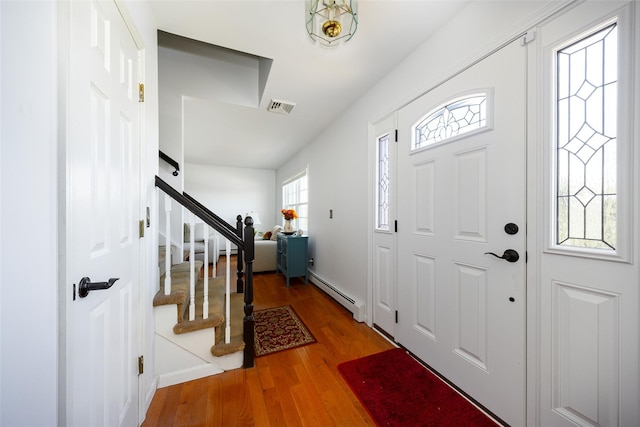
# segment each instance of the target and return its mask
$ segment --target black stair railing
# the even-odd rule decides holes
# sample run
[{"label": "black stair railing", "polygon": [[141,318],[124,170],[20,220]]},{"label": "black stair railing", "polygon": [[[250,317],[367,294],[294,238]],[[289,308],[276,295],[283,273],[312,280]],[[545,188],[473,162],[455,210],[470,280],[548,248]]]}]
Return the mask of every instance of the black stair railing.
[{"label": "black stair railing", "polygon": [[[253,311],[253,271],[254,249],[254,234],[253,219],[248,215],[244,220],[244,229],[242,225],[242,217],[238,214],[236,228],[226,222],[192,197],[184,193],[180,193],[159,177],[155,176],[155,185],[174,200],[193,213],[237,247],[238,251],[238,293],[244,292],[243,338],[245,345],[243,361],[243,368],[249,368],[254,366],[255,348],[254,332],[255,326]],[[246,269],[245,274],[241,272],[245,265]],[[242,279],[244,274],[245,281],[243,286]]]},{"label": "black stair railing", "polygon": [[175,160],[163,152],[159,150],[159,157],[170,165],[175,168],[175,170],[172,174],[174,175],[172,176],[178,176],[180,168],[179,167],[179,163]]}]

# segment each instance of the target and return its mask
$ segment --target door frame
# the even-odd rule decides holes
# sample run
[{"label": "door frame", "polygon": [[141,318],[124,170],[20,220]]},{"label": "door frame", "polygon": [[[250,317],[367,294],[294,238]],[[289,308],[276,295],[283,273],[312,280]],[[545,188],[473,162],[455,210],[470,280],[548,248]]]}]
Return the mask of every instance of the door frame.
[{"label": "door frame", "polygon": [[[71,315],[74,291],[74,284],[78,279],[70,275],[69,249],[73,244],[66,222],[66,214],[70,210],[67,179],[69,163],[68,118],[66,114],[69,102],[69,88],[72,83],[67,78],[69,71],[69,60],[71,48],[70,7],[69,2],[57,2],[58,39],[57,46],[58,58],[58,137],[59,141],[58,162],[58,235],[59,268],[58,279],[59,321],[58,354],[58,425],[68,425],[72,417],[71,409],[72,393],[71,385],[72,379],[72,367],[68,356],[72,350],[71,329]],[[139,142],[138,170],[139,180],[139,195],[138,218],[146,218],[147,195],[145,178],[148,174],[145,154],[147,150],[146,137],[146,111],[144,102],[139,102]],[[145,243],[140,242],[139,246],[138,295],[137,321],[138,325],[138,347],[140,355],[148,354],[145,344],[146,316],[144,310],[145,285],[148,272],[144,267],[148,257]],[[124,0],[112,0],[119,12],[126,27],[130,33],[138,52],[138,82],[145,84],[145,43]],[[138,423],[145,419],[147,404],[145,385],[140,376],[138,383]]]}]

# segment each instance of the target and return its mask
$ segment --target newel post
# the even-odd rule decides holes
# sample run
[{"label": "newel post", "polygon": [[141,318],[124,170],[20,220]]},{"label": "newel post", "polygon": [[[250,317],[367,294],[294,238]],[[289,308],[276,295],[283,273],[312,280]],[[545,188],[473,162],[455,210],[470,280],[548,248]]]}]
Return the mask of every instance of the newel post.
[{"label": "newel post", "polygon": [[243,368],[249,368],[254,366],[255,346],[254,332],[253,297],[253,272],[254,250],[254,236],[253,219],[249,216],[245,219],[244,240],[244,258],[246,266],[246,286],[244,292],[244,311],[245,315],[243,323],[243,337],[245,345],[244,352],[244,359]]}]

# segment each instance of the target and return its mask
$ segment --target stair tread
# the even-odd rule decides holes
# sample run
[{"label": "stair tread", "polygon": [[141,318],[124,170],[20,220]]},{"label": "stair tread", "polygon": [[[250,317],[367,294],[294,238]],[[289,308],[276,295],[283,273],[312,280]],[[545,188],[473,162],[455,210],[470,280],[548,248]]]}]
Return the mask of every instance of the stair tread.
[{"label": "stair tread", "polygon": [[212,355],[218,357],[244,350],[245,344],[243,340],[241,338],[237,339],[232,339],[229,343],[225,343],[217,344],[211,347],[211,351]]},{"label": "stair tread", "polygon": [[193,320],[186,320],[176,324],[173,329],[174,333],[181,334],[218,326],[224,323],[224,317],[218,313],[210,313],[208,319],[197,318]]}]

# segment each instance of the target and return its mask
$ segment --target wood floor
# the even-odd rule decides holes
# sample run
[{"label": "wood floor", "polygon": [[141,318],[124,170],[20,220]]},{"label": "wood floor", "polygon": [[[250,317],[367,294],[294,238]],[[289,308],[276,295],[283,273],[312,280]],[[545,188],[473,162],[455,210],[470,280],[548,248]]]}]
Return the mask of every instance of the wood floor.
[{"label": "wood floor", "polygon": [[254,274],[255,310],[285,305],[291,305],[316,339],[317,343],[256,358],[254,368],[241,369],[157,390],[142,427],[165,426],[345,426],[351,427],[375,425],[335,368],[339,363],[390,349],[394,346],[367,326],[354,321],[350,313],[313,285],[305,286],[303,279],[291,279],[291,288],[286,288],[284,276],[273,273]]}]

